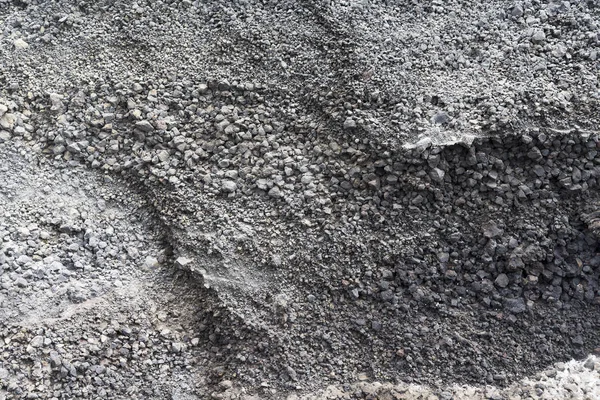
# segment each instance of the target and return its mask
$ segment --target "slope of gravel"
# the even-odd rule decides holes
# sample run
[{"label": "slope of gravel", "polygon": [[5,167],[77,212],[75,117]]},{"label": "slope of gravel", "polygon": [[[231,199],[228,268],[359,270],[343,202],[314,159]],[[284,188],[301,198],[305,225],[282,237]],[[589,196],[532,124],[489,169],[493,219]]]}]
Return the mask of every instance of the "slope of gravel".
[{"label": "slope of gravel", "polygon": [[[447,388],[454,384],[492,385],[500,391],[556,362],[584,358],[600,345],[599,310],[600,159],[598,155],[600,8],[594,1],[449,1],[445,2],[281,1],[194,2],[190,1],[5,1],[0,1],[0,142],[5,144],[6,198],[3,228],[2,296],[4,320],[17,327],[32,319],[53,317],[66,305],[114,295],[141,273],[142,298],[160,300],[171,291],[161,283],[165,276],[138,267],[157,264],[186,275],[178,284],[189,288],[185,315],[206,364],[184,367],[203,388],[189,389],[159,375],[160,394],[181,386],[184,396],[223,391],[229,396],[285,397],[288,392],[313,392],[362,380]],[[166,343],[163,352],[185,358],[194,354],[186,341]],[[86,178],[77,177],[66,185],[49,182],[76,171],[100,182],[82,190]],[[14,178],[19,152],[34,163]],[[115,205],[108,207],[95,190],[105,190]],[[124,238],[105,224],[117,219]],[[128,383],[145,374],[144,369],[122,378]],[[69,378],[69,366],[52,376]],[[9,393],[27,396],[12,385]],[[152,294],[151,281],[162,287]],[[41,180],[32,179],[39,167]]]}]

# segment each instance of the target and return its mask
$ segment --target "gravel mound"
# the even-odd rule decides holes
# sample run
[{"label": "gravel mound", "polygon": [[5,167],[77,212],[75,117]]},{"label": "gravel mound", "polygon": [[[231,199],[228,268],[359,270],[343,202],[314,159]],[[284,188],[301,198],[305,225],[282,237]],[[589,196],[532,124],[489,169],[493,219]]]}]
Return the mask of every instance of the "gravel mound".
[{"label": "gravel mound", "polygon": [[[600,8],[594,1],[447,1],[443,2],[277,1],[200,2],[196,1],[0,1],[0,152],[3,170],[0,269],[1,336],[8,347],[0,359],[0,380],[9,396],[126,398],[147,396],[181,398],[283,398],[294,392],[325,396],[324,388],[385,398],[415,386],[443,399],[468,395],[451,385],[472,385],[473,396],[511,397],[518,388],[531,397],[559,398],[570,383],[585,396],[595,390],[582,370],[596,373],[595,360],[569,364],[544,383],[522,380],[557,362],[585,358],[600,345],[600,224],[599,90]],[[176,330],[159,324],[167,320],[158,307],[174,312]],[[50,317],[56,338],[38,326]],[[65,345],[60,338],[71,328],[79,332]],[[386,394],[367,393],[378,380]],[[116,366],[106,378],[96,378],[106,366]]]}]

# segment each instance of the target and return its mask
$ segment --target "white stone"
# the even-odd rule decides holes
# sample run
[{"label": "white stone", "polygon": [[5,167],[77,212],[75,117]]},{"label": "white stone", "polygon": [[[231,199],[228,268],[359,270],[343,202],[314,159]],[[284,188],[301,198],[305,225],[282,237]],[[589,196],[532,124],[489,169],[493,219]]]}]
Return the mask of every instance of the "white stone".
[{"label": "white stone", "polygon": [[29,45],[22,39],[18,39],[14,41],[14,45],[16,49],[25,49],[29,47]]}]

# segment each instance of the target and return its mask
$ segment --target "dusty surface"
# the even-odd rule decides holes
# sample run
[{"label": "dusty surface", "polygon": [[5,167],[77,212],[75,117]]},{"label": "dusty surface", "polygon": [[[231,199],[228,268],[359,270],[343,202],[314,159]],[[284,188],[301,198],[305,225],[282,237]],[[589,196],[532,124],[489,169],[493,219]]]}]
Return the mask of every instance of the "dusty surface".
[{"label": "dusty surface", "polygon": [[9,398],[242,398],[332,397],[401,398],[595,398],[597,362],[586,358],[600,346],[599,162],[598,151],[600,9],[595,2],[435,2],[400,6],[386,2],[336,1],[142,2],[0,1],[0,194],[0,317],[0,395]]}]

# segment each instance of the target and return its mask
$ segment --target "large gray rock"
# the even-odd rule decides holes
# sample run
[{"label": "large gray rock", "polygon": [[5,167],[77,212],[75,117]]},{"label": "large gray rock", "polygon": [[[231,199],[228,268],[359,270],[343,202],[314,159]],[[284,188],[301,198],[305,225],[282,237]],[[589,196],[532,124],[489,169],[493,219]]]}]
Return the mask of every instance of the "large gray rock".
[{"label": "large gray rock", "polygon": [[222,190],[228,193],[232,193],[235,192],[237,188],[237,184],[233,181],[229,180],[224,180],[222,184]]},{"label": "large gray rock", "polygon": [[493,221],[487,221],[489,222],[483,224],[482,226],[483,230],[483,234],[485,237],[490,239],[498,237],[502,235],[503,234],[503,230],[499,228],[495,222]]},{"label": "large gray rock", "polygon": [[509,279],[507,275],[505,274],[500,274],[494,281],[497,286],[501,288],[505,288],[507,287],[509,283]]},{"label": "large gray rock", "polygon": [[514,314],[518,314],[523,313],[527,311],[527,307],[523,298],[514,298],[512,299],[505,299],[504,302],[504,308],[508,311]]},{"label": "large gray rock", "polygon": [[546,38],[546,36],[543,30],[538,30],[534,32],[531,38],[531,41],[535,44],[541,44],[545,42]]},{"label": "large gray rock", "polygon": [[144,120],[136,122],[135,127],[145,133],[148,133],[154,131],[154,127],[153,126],[150,122],[146,120]]},{"label": "large gray rock", "polygon": [[357,125],[356,121],[352,118],[348,117],[344,122],[343,127],[346,130],[351,130],[356,128],[357,126]]}]

